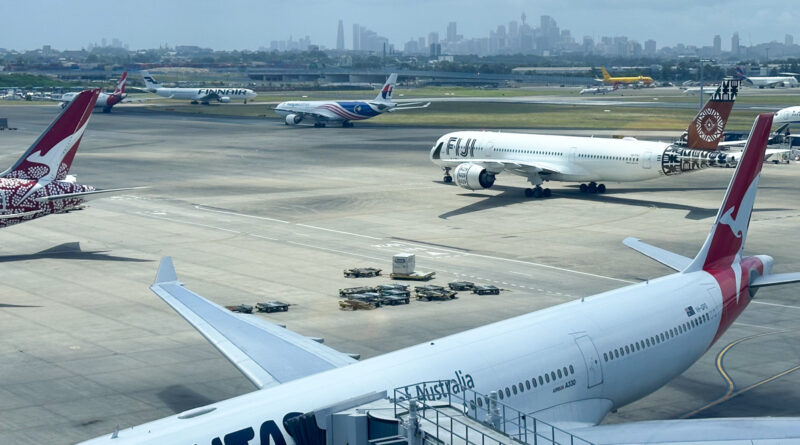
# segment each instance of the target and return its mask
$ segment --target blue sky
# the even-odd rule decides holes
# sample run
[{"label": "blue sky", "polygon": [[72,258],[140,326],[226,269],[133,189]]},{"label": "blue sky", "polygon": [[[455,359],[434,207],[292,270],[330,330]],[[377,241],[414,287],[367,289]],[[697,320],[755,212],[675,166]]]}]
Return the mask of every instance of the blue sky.
[{"label": "blue sky", "polygon": [[391,42],[401,47],[411,37],[426,36],[432,30],[443,36],[448,22],[454,20],[465,37],[484,37],[499,24],[518,19],[524,10],[530,23],[538,24],[540,15],[547,14],[556,19],[560,27],[570,29],[575,38],[625,35],[640,42],[652,38],[661,46],[679,43],[710,45],[715,34],[722,35],[723,49],[729,48],[731,33],[739,31],[742,45],[776,40],[782,42],[785,34],[796,34],[794,38],[800,42],[800,9],[792,2],[774,2],[764,8],[751,0],[707,1],[673,0],[652,1],[612,0],[533,1],[513,0],[476,1],[464,0],[348,0],[336,2],[328,0],[279,1],[233,0],[226,1],[194,0],[164,0],[157,2],[123,2],[115,0],[27,0],[5,3],[0,31],[0,47],[15,49],[34,49],[48,43],[58,49],[78,49],[103,38],[119,38],[133,49],[156,47],[163,43],[197,45],[219,49],[256,49],[261,46],[269,47],[269,41],[309,35],[313,42],[334,47],[338,19],[344,20],[346,45],[350,46],[352,23],[359,23],[389,38]]}]

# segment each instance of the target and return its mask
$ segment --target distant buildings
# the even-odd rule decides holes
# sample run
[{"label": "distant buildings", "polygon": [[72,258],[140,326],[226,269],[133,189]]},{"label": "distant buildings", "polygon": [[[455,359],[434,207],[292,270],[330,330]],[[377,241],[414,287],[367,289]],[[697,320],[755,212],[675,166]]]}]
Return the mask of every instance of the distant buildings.
[{"label": "distant buildings", "polygon": [[338,23],[337,38],[336,49],[339,51],[344,51],[344,32],[343,21],[340,19]]},{"label": "distant buildings", "polygon": [[740,55],[740,51],[739,36],[738,32],[734,32],[734,33],[731,39],[731,52],[734,56],[738,57]]}]

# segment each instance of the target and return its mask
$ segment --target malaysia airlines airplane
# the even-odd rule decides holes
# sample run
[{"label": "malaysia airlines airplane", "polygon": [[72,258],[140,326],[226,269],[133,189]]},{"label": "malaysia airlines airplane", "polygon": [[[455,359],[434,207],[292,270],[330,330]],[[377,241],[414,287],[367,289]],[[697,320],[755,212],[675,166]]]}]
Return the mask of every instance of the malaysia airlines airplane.
[{"label": "malaysia airlines airplane", "polygon": [[[94,107],[102,107],[102,111],[108,114],[113,106],[123,101],[127,95],[125,92],[125,88],[127,81],[127,72],[123,72],[113,93],[109,94],[102,92],[100,92]],[[64,108],[77,97],[81,93],[73,93],[64,93],[60,99],[61,103],[61,107]]]},{"label": "malaysia airlines airplane", "polygon": [[100,197],[108,193],[130,190],[132,188],[97,190],[92,186],[76,184],[76,178],[68,173],[96,102],[99,94],[99,89],[82,91],[71,101],[50,126],[10,168],[0,174],[0,227],[5,227],[52,214],[61,213],[81,207],[88,200]]},{"label": "malaysia airlines airplane", "polygon": [[196,104],[201,103],[207,106],[210,101],[216,101],[222,103],[228,103],[234,99],[243,100],[246,104],[248,99],[256,98],[257,94],[253,90],[245,88],[170,88],[164,87],[158,82],[146,71],[141,71],[142,76],[147,90],[165,98],[174,99],[190,100],[192,104]]},{"label": "malaysia airlines airplane", "polygon": [[549,188],[541,188],[544,181],[581,182],[580,191],[592,193],[604,193],[607,187],[599,181],[630,182],[680,174],[712,166],[725,165],[725,154],[715,151],[723,135],[724,128],[737,94],[739,81],[725,79],[687,128],[685,144],[640,141],[629,137],[619,139],[473,131],[458,131],[441,136],[430,151],[430,161],[444,169],[444,183],[455,182],[458,186],[471,190],[485,189],[494,185],[497,174],[506,171],[524,177],[535,187],[524,190],[527,197],[547,197],[551,195]]},{"label": "malaysia airlines airplane", "polygon": [[760,88],[790,87],[794,88],[800,86],[800,84],[794,74],[790,73],[781,73],[783,76],[767,76],[751,77],[746,75],[741,67],[737,67],[736,72],[736,77],[742,80],[749,85]]},{"label": "malaysia airlines airplane", "polygon": [[344,127],[353,127],[352,121],[368,119],[387,112],[411,109],[425,108],[429,106],[430,102],[421,105],[418,103],[398,104],[392,101],[392,95],[397,79],[397,74],[392,72],[378,95],[371,101],[289,101],[280,103],[275,109],[276,113],[284,117],[285,125],[296,125],[305,120],[314,120],[314,127],[325,127],[327,123],[340,123]]},{"label": "malaysia airlines airplane", "polygon": [[[202,334],[260,390],[91,440],[87,444],[148,444],[283,445],[324,443],[325,412],[332,406],[358,397],[411,385],[420,400],[439,400],[468,388],[480,394],[480,407],[490,402],[484,394],[497,393],[500,405],[564,428],[591,443],[706,443],[710,441],[800,438],[800,418],[785,418],[780,431],[773,430],[774,418],[678,420],[596,426],[609,412],[650,394],[687,370],[720,338],[743,311],[761,287],[800,282],[800,273],[772,274],[773,259],[767,255],[743,256],[744,247],[772,118],[771,114],[757,117],[742,161],[737,167],[704,245],[694,260],[628,237],[623,244],[678,271],[674,274],[591,296],[361,361],[260,318],[233,313],[184,287],[178,280],[170,258],[163,259],[151,289]],[[440,381],[435,391],[420,382]],[[550,443],[548,427],[546,440],[539,437],[538,443]]]}]

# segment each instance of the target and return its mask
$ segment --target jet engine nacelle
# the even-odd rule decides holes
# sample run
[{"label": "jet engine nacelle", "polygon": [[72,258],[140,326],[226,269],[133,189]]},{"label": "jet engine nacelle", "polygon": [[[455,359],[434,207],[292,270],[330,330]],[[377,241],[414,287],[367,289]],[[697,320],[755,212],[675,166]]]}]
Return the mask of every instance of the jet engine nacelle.
[{"label": "jet engine nacelle", "polygon": [[224,103],[230,103],[230,97],[224,96],[219,98],[219,102]]},{"label": "jet engine nacelle", "polygon": [[285,116],[285,121],[287,125],[295,125],[301,122],[302,118],[302,116],[295,114],[289,114]]},{"label": "jet engine nacelle", "polygon": [[455,183],[459,186],[466,189],[473,190],[490,188],[495,183],[495,175],[489,172],[483,167],[479,165],[470,163],[463,163],[456,167],[453,174]]}]

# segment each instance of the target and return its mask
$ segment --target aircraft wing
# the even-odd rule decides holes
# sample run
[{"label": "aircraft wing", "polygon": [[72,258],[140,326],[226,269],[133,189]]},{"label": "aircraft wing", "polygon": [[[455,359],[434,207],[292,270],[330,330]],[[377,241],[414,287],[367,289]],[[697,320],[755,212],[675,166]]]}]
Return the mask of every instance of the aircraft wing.
[{"label": "aircraft wing", "polygon": [[147,188],[148,187],[130,187],[128,188],[107,189],[99,190],[94,190],[83,192],[71,193],[41,197],[35,200],[39,202],[52,202],[67,199],[79,198],[85,201],[104,197],[113,194],[118,194],[122,192]]},{"label": "aircraft wing", "polygon": [[554,174],[584,174],[585,172],[580,167],[542,162],[531,163],[527,162],[518,162],[509,160],[489,159],[465,159],[462,161],[453,161],[458,163],[467,162],[481,165],[485,167],[488,171],[496,174],[505,171],[521,176],[529,177],[535,174],[539,174],[546,178],[547,175]]},{"label": "aircraft wing", "polygon": [[206,299],[186,288],[177,279],[171,257],[163,257],[155,281],[151,287],[152,291],[168,304],[194,327],[253,383],[260,389],[353,363],[355,359],[315,341],[252,315],[237,314]]},{"label": "aircraft wing", "polygon": [[407,103],[399,104],[395,107],[388,110],[390,112],[413,109],[420,109],[429,107],[431,104],[431,102],[424,103],[422,102],[417,102],[415,103]]},{"label": "aircraft wing", "polygon": [[692,259],[680,255],[655,246],[647,244],[636,238],[628,237],[623,240],[623,244],[635,250],[640,253],[657,261],[677,271],[681,271],[687,268],[691,264]]},{"label": "aircraft wing", "polygon": [[36,214],[40,212],[39,210],[34,210],[32,211],[16,213],[0,214],[0,220],[6,219],[10,219],[24,217]]}]

